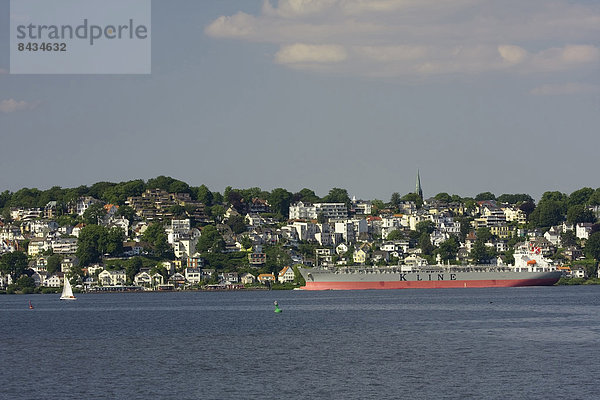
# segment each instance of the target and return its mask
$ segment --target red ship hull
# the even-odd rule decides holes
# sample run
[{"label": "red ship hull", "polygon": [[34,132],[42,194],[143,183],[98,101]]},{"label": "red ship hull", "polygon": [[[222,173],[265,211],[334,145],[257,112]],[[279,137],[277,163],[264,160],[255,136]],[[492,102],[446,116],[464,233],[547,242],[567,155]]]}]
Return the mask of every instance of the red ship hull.
[{"label": "red ship hull", "polygon": [[346,282],[342,281],[334,282],[307,282],[305,286],[301,288],[304,290],[355,290],[378,289],[416,289],[449,288],[476,288],[499,287],[545,286],[550,286],[556,283],[557,279],[552,278],[548,279],[521,279],[499,280],[483,280],[427,281],[383,281],[361,282]]}]

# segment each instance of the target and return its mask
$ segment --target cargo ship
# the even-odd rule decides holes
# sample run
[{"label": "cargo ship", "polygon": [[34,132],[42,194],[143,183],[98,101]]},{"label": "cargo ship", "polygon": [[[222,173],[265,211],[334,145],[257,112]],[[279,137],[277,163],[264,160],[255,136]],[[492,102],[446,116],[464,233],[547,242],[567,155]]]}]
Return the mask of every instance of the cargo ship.
[{"label": "cargo ship", "polygon": [[326,266],[311,268],[298,267],[306,283],[302,290],[339,290],[384,289],[434,288],[477,288],[498,287],[549,286],[555,284],[563,274],[552,263],[542,257],[538,248],[525,245],[515,251],[515,265],[466,265],[462,266],[454,265],[404,265],[379,267],[363,266],[350,266],[332,267]]}]

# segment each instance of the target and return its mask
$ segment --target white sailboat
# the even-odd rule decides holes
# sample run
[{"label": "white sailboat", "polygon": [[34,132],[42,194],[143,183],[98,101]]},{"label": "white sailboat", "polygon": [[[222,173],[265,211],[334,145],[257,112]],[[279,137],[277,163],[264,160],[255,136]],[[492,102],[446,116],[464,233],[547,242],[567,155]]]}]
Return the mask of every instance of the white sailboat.
[{"label": "white sailboat", "polygon": [[66,274],[64,277],[64,284],[62,294],[60,298],[60,300],[76,300],[76,298],[73,294],[71,286],[69,280],[68,281]]}]

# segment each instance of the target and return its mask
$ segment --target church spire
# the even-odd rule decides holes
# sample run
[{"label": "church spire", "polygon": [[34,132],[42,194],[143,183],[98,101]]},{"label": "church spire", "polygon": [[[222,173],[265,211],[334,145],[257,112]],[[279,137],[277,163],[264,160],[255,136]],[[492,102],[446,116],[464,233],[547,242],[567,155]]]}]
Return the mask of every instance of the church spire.
[{"label": "church spire", "polygon": [[421,185],[420,176],[419,170],[418,169],[416,183],[415,194],[417,194],[423,201],[423,193]]}]

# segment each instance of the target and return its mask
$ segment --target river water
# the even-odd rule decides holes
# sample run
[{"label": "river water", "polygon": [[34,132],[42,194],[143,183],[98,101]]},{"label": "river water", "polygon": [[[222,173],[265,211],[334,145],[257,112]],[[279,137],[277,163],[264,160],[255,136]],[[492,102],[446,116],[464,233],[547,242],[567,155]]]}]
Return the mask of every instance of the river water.
[{"label": "river water", "polygon": [[[600,286],[559,287],[305,292],[289,291],[157,293],[119,294],[80,294],[75,302],[58,301],[58,295],[0,296],[0,353],[1,373],[0,398],[9,399],[451,399],[597,399],[600,358]],[[277,300],[283,313],[274,313],[273,301]],[[27,309],[30,299],[35,309]]]}]

